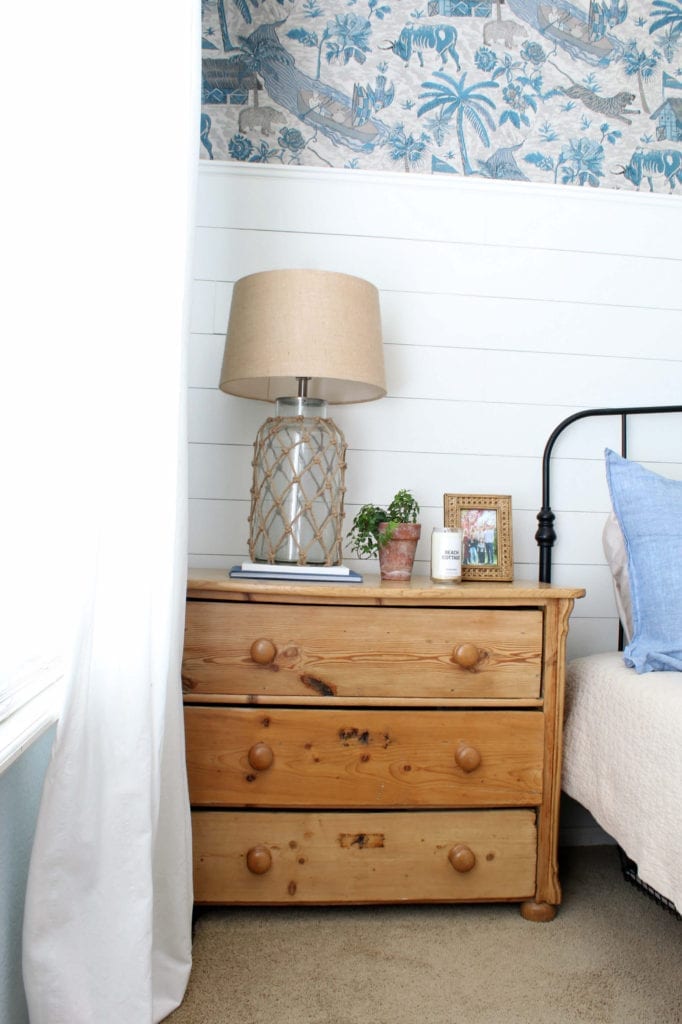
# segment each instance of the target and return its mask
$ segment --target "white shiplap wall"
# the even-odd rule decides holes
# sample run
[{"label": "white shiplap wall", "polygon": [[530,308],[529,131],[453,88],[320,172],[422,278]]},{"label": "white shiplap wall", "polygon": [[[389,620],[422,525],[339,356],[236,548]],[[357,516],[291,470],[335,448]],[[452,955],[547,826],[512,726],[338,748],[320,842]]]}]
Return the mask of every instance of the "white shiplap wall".
[{"label": "white shiplap wall", "polygon": [[[245,557],[252,443],[259,424],[273,411],[270,405],[225,396],[217,387],[233,281],[246,274],[273,268],[310,267],[357,274],[375,283],[381,292],[388,394],[382,401],[330,410],[349,442],[345,525],[364,501],[387,502],[399,487],[411,488],[422,505],[423,531],[416,572],[427,574],[430,527],[442,522],[443,493],[512,494],[516,577],[531,579],[537,575],[536,515],[541,502],[540,460],[547,437],[557,423],[575,411],[593,406],[666,404],[682,400],[682,198],[470,179],[202,163],[200,173],[190,363],[190,566],[224,568]],[[568,652],[574,656],[614,645],[615,607],[599,540],[608,500],[600,452],[606,444],[618,449],[619,423],[576,424],[555,447],[552,504],[557,514],[554,580],[588,587],[588,596],[575,605]],[[664,474],[682,478],[682,416],[635,426],[629,454]],[[368,566],[348,558],[347,564],[362,569]]]}]

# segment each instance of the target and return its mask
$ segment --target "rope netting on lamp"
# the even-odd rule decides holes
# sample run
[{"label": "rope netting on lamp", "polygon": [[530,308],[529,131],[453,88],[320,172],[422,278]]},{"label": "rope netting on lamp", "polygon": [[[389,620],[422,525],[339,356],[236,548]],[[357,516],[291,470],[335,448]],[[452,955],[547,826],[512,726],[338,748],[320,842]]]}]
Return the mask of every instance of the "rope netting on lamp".
[{"label": "rope netting on lamp", "polygon": [[277,404],[278,416],[266,419],[255,439],[251,496],[249,552],[252,561],[334,565],[342,561],[342,531],[346,442],[343,434],[333,421],[322,416],[286,416],[286,405],[295,403],[296,399],[281,399]]}]

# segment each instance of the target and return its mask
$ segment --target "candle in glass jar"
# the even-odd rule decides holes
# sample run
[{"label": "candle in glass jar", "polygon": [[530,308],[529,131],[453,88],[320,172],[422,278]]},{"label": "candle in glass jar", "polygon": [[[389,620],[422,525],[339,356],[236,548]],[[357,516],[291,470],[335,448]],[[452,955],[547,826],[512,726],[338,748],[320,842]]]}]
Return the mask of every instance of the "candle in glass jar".
[{"label": "candle in glass jar", "polygon": [[431,551],[431,579],[435,582],[461,582],[462,577],[461,564],[461,531],[453,527],[437,527],[432,530]]}]

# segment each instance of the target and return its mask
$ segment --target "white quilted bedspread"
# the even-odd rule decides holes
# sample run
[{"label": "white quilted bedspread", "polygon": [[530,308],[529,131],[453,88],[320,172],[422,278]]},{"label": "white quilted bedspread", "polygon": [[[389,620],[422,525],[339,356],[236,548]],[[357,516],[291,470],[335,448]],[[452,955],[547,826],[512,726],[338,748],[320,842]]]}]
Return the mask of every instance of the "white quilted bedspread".
[{"label": "white quilted bedspread", "polygon": [[655,672],[639,675],[623,664],[621,653],[613,652],[576,659],[567,666],[567,677],[563,780],[563,789],[584,806],[637,864],[640,878],[674,903],[682,911],[682,673]]}]

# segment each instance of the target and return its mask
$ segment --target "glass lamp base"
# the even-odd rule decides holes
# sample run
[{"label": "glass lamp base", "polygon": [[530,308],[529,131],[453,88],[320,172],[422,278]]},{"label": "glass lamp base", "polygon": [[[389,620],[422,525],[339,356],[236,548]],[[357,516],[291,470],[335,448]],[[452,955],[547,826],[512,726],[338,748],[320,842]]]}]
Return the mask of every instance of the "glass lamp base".
[{"label": "glass lamp base", "polygon": [[342,431],[326,415],[326,401],[308,398],[284,398],[277,400],[275,417],[268,418],[260,429],[254,443],[253,478],[251,497],[249,552],[252,562],[335,565],[342,561],[342,535],[346,444]]}]

